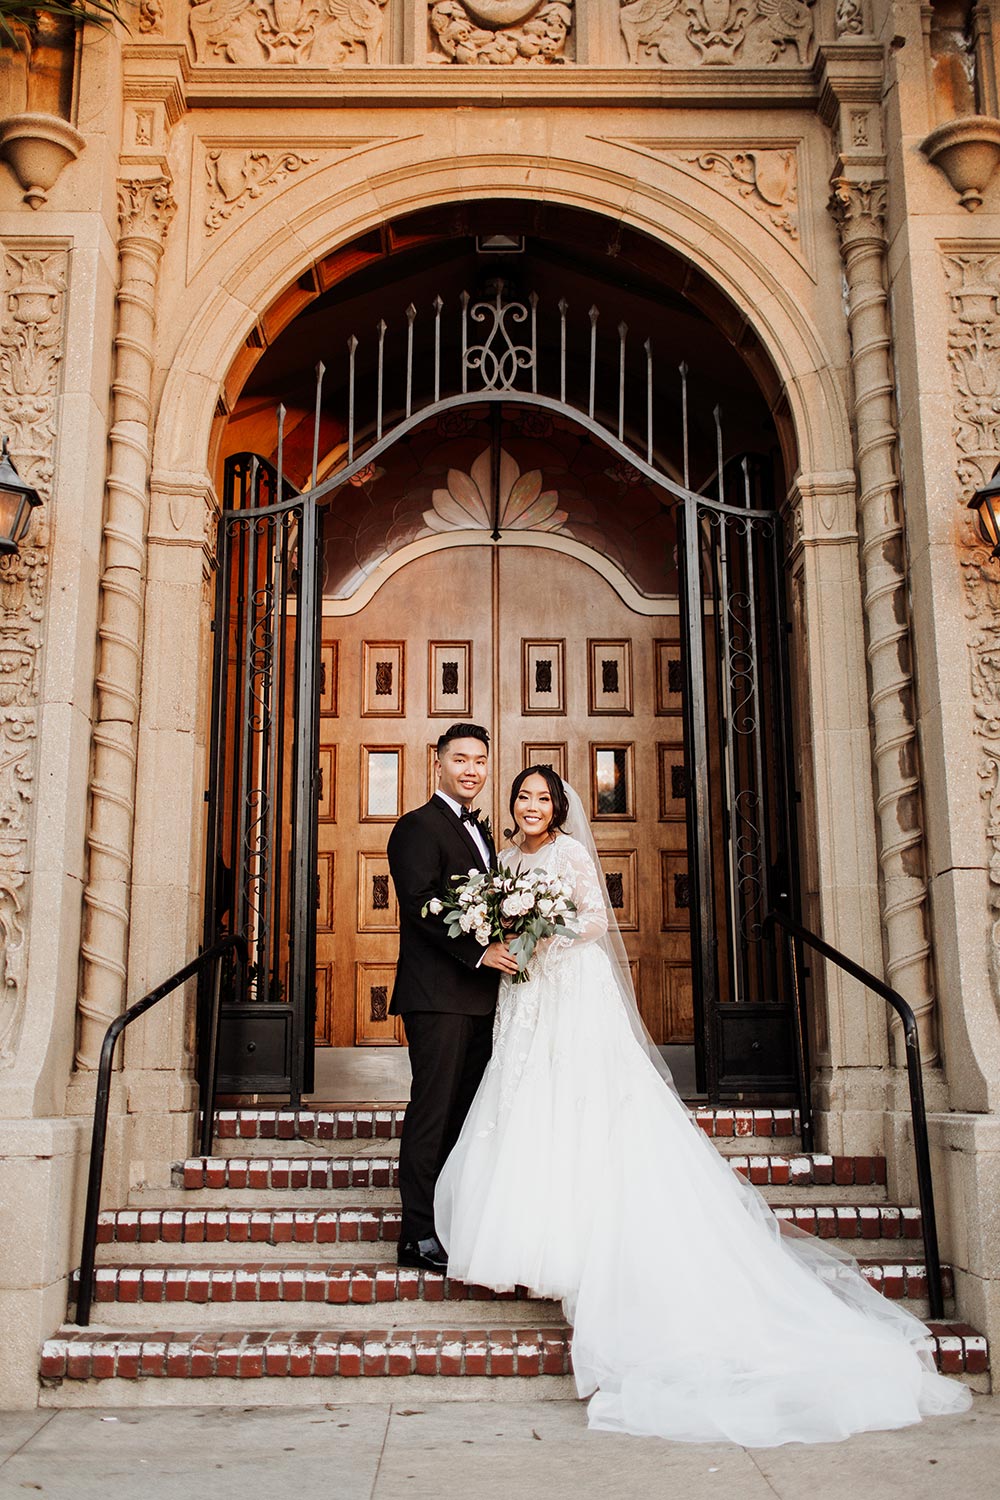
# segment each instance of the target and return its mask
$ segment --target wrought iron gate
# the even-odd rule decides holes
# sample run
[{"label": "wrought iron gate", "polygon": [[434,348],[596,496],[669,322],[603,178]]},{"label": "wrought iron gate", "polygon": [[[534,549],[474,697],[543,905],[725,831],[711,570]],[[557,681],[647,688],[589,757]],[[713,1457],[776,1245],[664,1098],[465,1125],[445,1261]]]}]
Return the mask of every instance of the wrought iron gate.
[{"label": "wrought iron gate", "polygon": [[[331,476],[316,483],[325,367],[317,366],[311,488],[299,495],[281,477],[284,407],[277,413],[277,468],[247,453],[229,460],[219,536],[205,940],[230,930],[245,934],[252,954],[248,987],[225,998],[220,1090],[288,1093],[295,1101],[311,1087],[315,1001],[315,915],[321,514],[378,456],[425,421],[459,407],[521,404],[569,418],[643,475],[679,515],[691,930],[701,1082],[712,1099],[791,1094],[797,1082],[790,975],[760,927],[778,886],[793,905],[797,890],[784,613],[784,566],[779,517],[744,462],[736,480],[724,462],[719,411],[717,499],[688,489],[688,397],[685,365],[659,384],[649,339],[635,350],[621,321],[605,337],[596,306],[574,324],[565,301],[546,311],[533,296],[517,301],[498,283],[479,301],[464,295],[450,322],[438,297],[424,328],[412,303],[393,330],[381,319],[367,347],[349,337],[338,403],[345,440]],[[677,483],[659,457],[657,422],[665,416],[682,429],[685,484]],[[500,422],[494,420],[494,488],[499,470]]]},{"label": "wrought iron gate", "polygon": [[703,1088],[714,1102],[761,1094],[789,1095],[799,1090],[802,1062],[787,949],[764,934],[762,922],[777,900],[796,909],[798,891],[781,521],[773,509],[755,506],[750,466],[744,460],[739,475],[740,503],[725,503],[727,469],[720,465],[719,500],[687,495],[683,510],[682,638],[685,643],[685,715],[690,903],[696,997],[703,1042],[698,1069]]},{"label": "wrought iron gate", "polygon": [[219,529],[211,754],[205,932],[241,932],[249,942],[250,964],[241,989],[227,988],[222,1008],[218,1085],[221,1092],[286,1092],[296,1100],[312,1083],[313,1051],[316,847],[316,697],[319,587],[316,505],[283,484],[279,472],[257,456],[244,454],[227,462],[223,513]]}]

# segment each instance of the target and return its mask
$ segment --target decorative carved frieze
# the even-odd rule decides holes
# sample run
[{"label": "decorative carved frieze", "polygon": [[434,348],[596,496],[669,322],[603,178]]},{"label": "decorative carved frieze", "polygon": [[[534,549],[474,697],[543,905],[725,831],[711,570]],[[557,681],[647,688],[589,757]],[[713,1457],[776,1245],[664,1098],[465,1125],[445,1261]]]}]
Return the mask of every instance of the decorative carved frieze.
[{"label": "decorative carved frieze", "polygon": [[254,67],[264,64],[297,64],[313,67],[334,67],[381,62],[387,0],[192,0],[189,24],[197,63]]},{"label": "decorative carved frieze", "polygon": [[[963,502],[989,480],[1000,455],[1000,252],[945,256],[945,264],[951,307],[949,334],[949,356],[954,394],[954,437],[959,454],[958,472]],[[966,546],[976,546],[978,534],[970,513],[963,511]]]},{"label": "decorative carved frieze", "polygon": [[206,168],[210,195],[205,221],[207,235],[211,236],[235,213],[262,196],[267,188],[275,186],[318,159],[316,155],[304,155],[292,150],[235,149],[215,148],[206,153]]},{"label": "decorative carved frieze", "polygon": [[622,0],[619,20],[631,64],[664,64],[681,67],[704,65],[766,66],[775,64],[805,66],[811,59],[813,47],[813,0]]},{"label": "decorative carved frieze", "polygon": [[[30,806],[34,792],[40,663],[48,549],[48,504],[37,512],[30,534],[18,553],[0,561],[0,1067],[11,1065],[14,1057],[23,1011],[31,848]],[[67,264],[67,253],[17,249],[10,241],[3,252],[3,300],[0,309],[0,429],[7,437],[20,475],[37,489],[46,503],[51,501],[56,404],[63,347],[63,318]]]},{"label": "decorative carved frieze", "polygon": [[433,62],[506,66],[513,65],[562,63],[566,61],[566,47],[573,23],[573,4],[555,0],[459,0],[429,0],[429,56]]},{"label": "decorative carved frieze", "polygon": [[794,240],[798,240],[797,195],[797,165],[795,149],[756,149],[735,152],[711,151],[683,157],[683,161],[720,178],[773,225],[786,233]]},{"label": "decorative carved frieze", "polygon": [[1000,253],[946,254],[944,259],[950,302],[948,350],[953,396],[953,435],[958,455],[956,468],[960,489],[959,542],[968,620],[971,681],[979,756],[978,770],[986,817],[986,834],[989,845],[989,905],[993,914],[991,964],[994,989],[1000,993],[1000,579],[966,504],[973,491],[989,481],[1000,454]]}]

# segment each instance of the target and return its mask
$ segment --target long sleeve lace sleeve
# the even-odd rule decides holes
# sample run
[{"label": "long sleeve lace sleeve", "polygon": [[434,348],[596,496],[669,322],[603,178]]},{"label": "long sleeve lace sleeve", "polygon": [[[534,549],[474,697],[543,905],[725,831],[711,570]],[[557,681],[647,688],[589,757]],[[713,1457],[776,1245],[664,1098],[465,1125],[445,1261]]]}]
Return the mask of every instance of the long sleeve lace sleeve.
[{"label": "long sleeve lace sleeve", "polygon": [[578,933],[577,942],[592,942],[604,936],[608,929],[608,920],[600,875],[587,852],[576,840],[567,840],[564,857],[567,866],[566,875],[573,886],[573,900],[577,910],[572,922]]}]

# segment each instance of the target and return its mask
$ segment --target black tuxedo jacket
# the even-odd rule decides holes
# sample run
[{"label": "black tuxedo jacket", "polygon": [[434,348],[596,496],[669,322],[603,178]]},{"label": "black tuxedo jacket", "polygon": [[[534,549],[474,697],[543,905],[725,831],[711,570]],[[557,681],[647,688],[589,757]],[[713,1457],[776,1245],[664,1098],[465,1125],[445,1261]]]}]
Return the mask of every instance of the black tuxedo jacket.
[{"label": "black tuxedo jacket", "polygon": [[[400,940],[398,964],[390,1011],[393,1015],[422,1010],[484,1017],[495,1008],[500,975],[495,969],[477,967],[484,951],[472,934],[450,938],[441,917],[421,916],[421,908],[433,897],[449,891],[451,876],[467,874],[470,869],[484,867],[478,847],[457,814],[440,798],[434,795],[425,806],[405,814],[394,826],[388,842],[388,859],[400,910]],[[481,830],[493,864],[496,852],[486,830]]]}]

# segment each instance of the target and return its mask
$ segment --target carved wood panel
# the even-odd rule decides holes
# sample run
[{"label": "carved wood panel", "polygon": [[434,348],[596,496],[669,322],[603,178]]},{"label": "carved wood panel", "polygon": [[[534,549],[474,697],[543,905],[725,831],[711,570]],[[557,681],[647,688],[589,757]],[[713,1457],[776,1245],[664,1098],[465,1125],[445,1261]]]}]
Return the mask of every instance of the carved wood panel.
[{"label": "carved wood panel", "polygon": [[[630,817],[607,817],[597,824],[603,871],[626,940],[643,1013],[657,1041],[692,1040],[687,923],[663,930],[660,871],[664,851],[686,864],[684,804],[674,797],[668,822],[661,821],[659,746],[680,737],[680,718],[659,713],[653,668],[655,641],[668,641],[676,658],[676,616],[637,615],[590,567],[563,555],[526,548],[459,548],[422,557],[388,580],[361,613],[324,619],[324,641],[340,643],[340,718],[320,718],[321,743],[339,746],[338,822],[320,824],[320,850],[336,850],[335,935],[318,936],[318,963],[332,966],[327,1042],[336,1045],[397,1045],[404,1035],[382,1016],[380,989],[391,995],[391,974],[397,950],[395,893],[386,881],[385,845],[393,820],[360,822],[367,762],[374,753],[401,755],[401,807],[417,807],[433,792],[433,736],[449,721],[432,716],[439,674],[415,674],[407,691],[404,715],[388,718],[380,735],[376,718],[362,717],[363,685],[347,676],[347,662],[362,667],[362,644],[390,641],[409,662],[431,660],[431,645],[468,644],[473,715],[494,731],[493,783],[478,801],[500,832],[510,824],[506,793],[514,774],[527,762],[565,765],[587,804],[594,746],[609,745],[625,753]],[[625,659],[631,663],[631,712],[590,713],[592,662],[615,662],[620,696]],[[669,1008],[664,1001],[663,966],[670,963],[674,977]],[[494,640],[491,592],[496,583],[499,638]],[[616,650],[595,656],[587,642],[613,643]],[[438,662],[457,660],[450,650]]]},{"label": "carved wood panel", "polygon": [[[387,581],[363,611],[353,615],[323,617],[323,652],[337,648],[340,663],[339,714],[320,718],[321,752],[338,749],[338,822],[319,825],[319,850],[336,851],[335,934],[317,934],[317,963],[331,965],[331,1002],[323,1045],[405,1045],[403,1027],[371,1018],[381,1014],[382,996],[371,997],[371,988],[390,996],[398,947],[398,906],[385,851],[396,814],[423,804],[434,790],[434,741],[451,719],[463,720],[465,712],[436,718],[433,710],[457,696],[489,717],[492,689],[489,608],[469,611],[468,599],[490,599],[490,559],[487,549],[461,548],[419,560]],[[418,664],[402,687],[402,714],[363,714],[363,709],[395,693],[398,665]],[[458,662],[460,694],[441,693],[446,663]],[[391,694],[376,694],[378,662],[392,664],[382,683]]]}]

